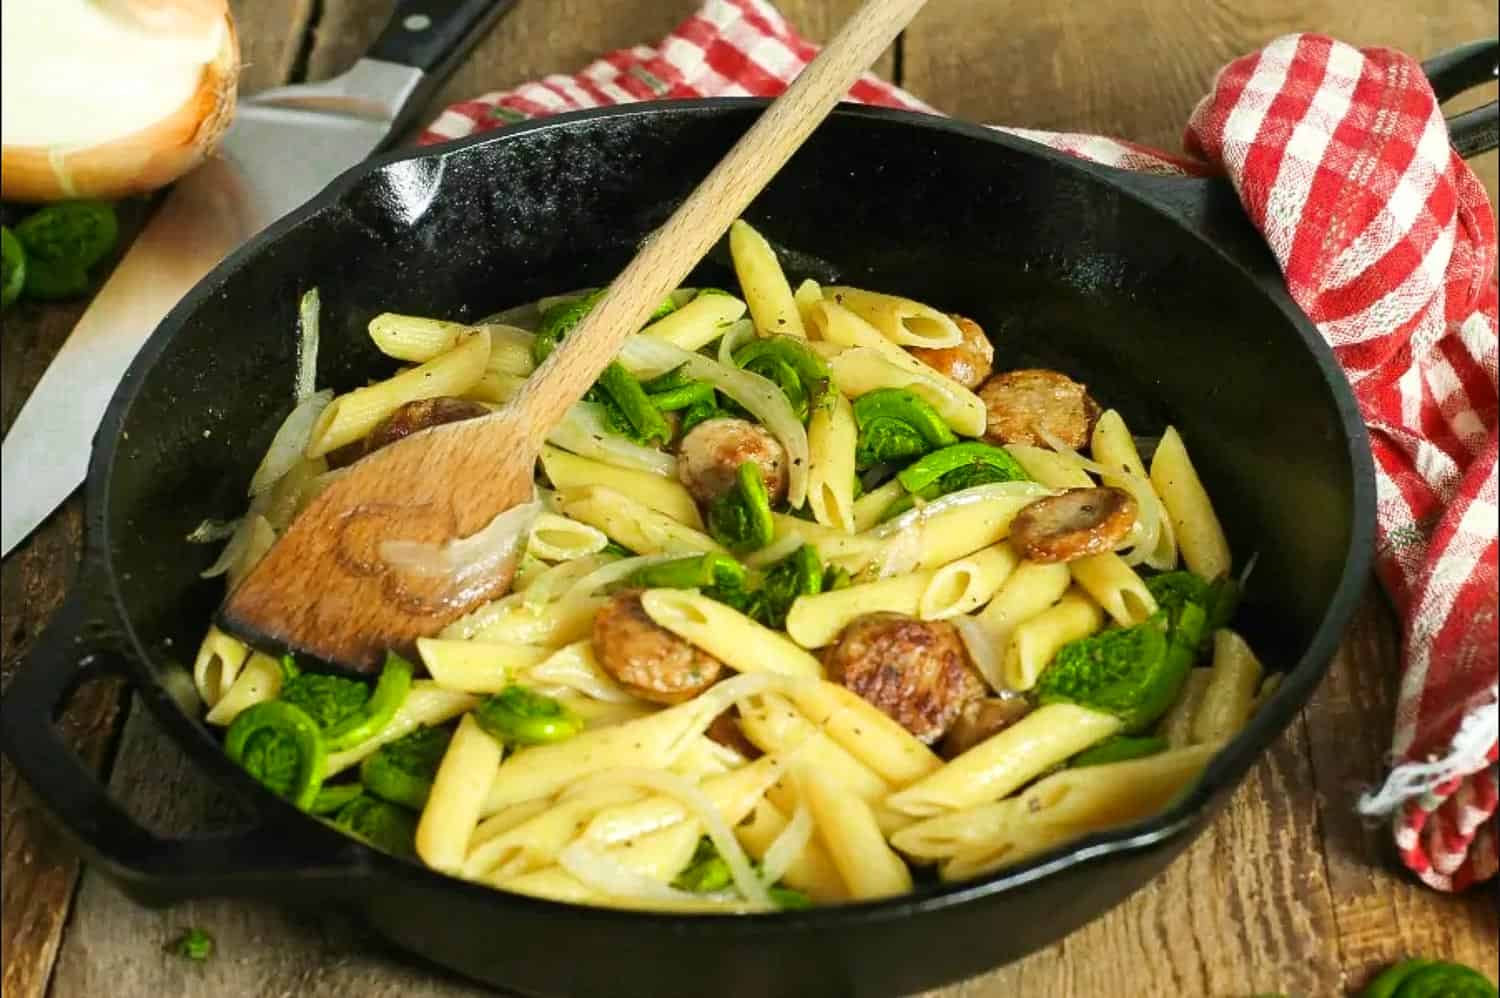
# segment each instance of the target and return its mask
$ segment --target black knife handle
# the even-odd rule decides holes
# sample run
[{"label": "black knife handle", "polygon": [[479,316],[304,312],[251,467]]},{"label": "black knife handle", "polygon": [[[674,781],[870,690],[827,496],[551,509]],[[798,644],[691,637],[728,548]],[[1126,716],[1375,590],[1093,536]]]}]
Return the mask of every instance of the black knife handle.
[{"label": "black knife handle", "polygon": [[417,68],[428,74],[439,76],[464,56],[501,14],[512,5],[513,0],[400,0],[388,25],[367,53],[367,57]]}]

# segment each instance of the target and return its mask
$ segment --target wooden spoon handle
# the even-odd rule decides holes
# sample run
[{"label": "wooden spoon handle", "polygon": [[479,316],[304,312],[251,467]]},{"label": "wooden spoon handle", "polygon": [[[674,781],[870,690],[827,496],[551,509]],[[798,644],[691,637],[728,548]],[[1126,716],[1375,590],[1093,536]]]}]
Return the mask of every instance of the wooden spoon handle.
[{"label": "wooden spoon handle", "polygon": [[757,121],[661,227],[646,240],[641,250],[611,284],[606,294],[532,376],[511,403],[512,410],[534,432],[537,444],[596,380],[630,335],[641,327],[664,297],[679,285],[840,100],[858,78],[922,8],[926,0],[867,0],[831,41]]}]

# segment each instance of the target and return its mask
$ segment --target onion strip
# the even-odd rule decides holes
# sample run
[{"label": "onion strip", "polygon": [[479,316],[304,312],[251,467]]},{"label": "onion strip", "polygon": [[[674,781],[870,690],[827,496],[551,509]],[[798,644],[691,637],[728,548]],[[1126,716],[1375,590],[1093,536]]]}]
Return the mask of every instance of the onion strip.
[{"label": "onion strip", "polygon": [[765,851],[762,862],[762,875],[765,883],[774,884],[782,879],[788,870],[802,855],[811,841],[814,825],[811,813],[805,803],[799,803],[793,818]]},{"label": "onion strip", "polygon": [[643,471],[675,479],[677,472],[677,461],[674,456],[651,447],[642,446],[615,434],[605,426],[602,408],[595,403],[579,402],[572,406],[562,420],[548,435],[548,442],[580,456],[592,458],[614,466]]},{"label": "onion strip", "polygon": [[635,336],[628,346],[632,356],[644,367],[663,372],[682,367],[687,377],[708,382],[745,408],[780,441],[787,454],[788,470],[788,501],[792,507],[802,506],[806,498],[810,452],[806,430],[783,392],[770,380],[754,373],[720,363],[654,338]]},{"label": "onion strip", "polygon": [[317,288],[312,288],[303,295],[299,304],[298,366],[294,396],[299,404],[314,394],[316,380],[319,339],[320,296]]},{"label": "onion strip", "polygon": [[311,438],[313,429],[319,418],[335,396],[331,388],[302,397],[277,429],[270,445],[250,481],[248,493],[252,498],[272,489],[288,471],[300,461]]},{"label": "onion strip", "polygon": [[453,539],[442,545],[416,541],[388,540],[381,543],[379,551],[381,559],[394,568],[424,576],[447,576],[452,592],[460,593],[473,582],[493,577],[514,564],[527,537],[532,523],[541,511],[541,502],[531,501],[503,511],[477,532],[466,537]]}]

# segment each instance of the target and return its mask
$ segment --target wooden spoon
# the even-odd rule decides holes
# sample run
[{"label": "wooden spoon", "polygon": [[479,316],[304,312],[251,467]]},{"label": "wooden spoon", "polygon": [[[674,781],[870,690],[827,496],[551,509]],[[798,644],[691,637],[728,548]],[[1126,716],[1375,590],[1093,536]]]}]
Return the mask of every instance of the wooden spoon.
[{"label": "wooden spoon", "polygon": [[283,647],[361,672],[376,670],[387,648],[408,652],[417,637],[432,634],[470,610],[507,592],[514,574],[514,560],[465,585],[409,565],[398,569],[380,555],[382,541],[399,540],[436,544],[477,533],[503,511],[532,499],[535,462],[546,435],[593,384],[629,335],[643,326],[658,303],[676,288],[869,66],[924,5],[925,0],[868,0],[780,98],[775,101],[617,277],[600,301],[528,380],[516,397],[498,414],[423,430],[363,458],[310,504],[229,597],[219,616],[220,626],[261,647]]}]

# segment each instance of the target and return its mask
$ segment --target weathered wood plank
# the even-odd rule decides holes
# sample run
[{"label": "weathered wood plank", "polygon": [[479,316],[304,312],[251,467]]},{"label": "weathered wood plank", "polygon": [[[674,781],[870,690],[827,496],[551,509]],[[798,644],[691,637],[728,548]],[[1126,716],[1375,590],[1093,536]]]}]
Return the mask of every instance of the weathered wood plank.
[{"label": "weathered wood plank", "polygon": [[[0,759],[0,797],[5,801],[0,847],[0,990],[9,998],[34,998],[44,993],[67,918],[79,864],[70,847],[59,836],[8,762]],[[81,537],[81,500],[72,498],[0,567],[0,674],[6,684],[60,603],[79,556]],[[85,308],[85,303],[43,304],[22,301],[7,312],[0,344],[0,429],[8,430],[26,399]],[[247,92],[286,80],[313,0],[234,0],[245,67],[240,86]],[[114,683],[93,684],[77,695],[61,722],[70,744],[96,769],[102,762],[119,716],[119,689]],[[125,245],[149,213],[149,202],[140,200],[120,205]]]},{"label": "weathered wood plank", "polygon": [[[1294,30],[1323,32],[1361,46],[1390,45],[1422,57],[1495,33],[1495,5],[1487,0],[1442,0],[1419,4],[1333,0],[1147,0],[1133,3],[1007,4],[982,0],[975,3],[931,3],[907,30],[903,55],[903,84],[945,112],[978,121],[1066,131],[1093,131],[1178,150],[1187,118],[1223,63]],[[1474,163],[1493,201],[1497,192],[1497,157],[1492,152]],[[1496,95],[1492,83],[1453,105],[1466,108]]]},{"label": "weathered wood plank", "polygon": [[1474,891],[1458,898],[1437,893],[1396,870],[1387,824],[1363,819],[1354,811],[1358,796],[1384,778],[1383,757],[1390,743],[1398,678],[1399,637],[1395,619],[1373,587],[1327,681],[1321,685],[1308,709],[1311,758],[1322,811],[1321,836],[1346,975],[1356,987],[1381,967],[1407,956],[1420,955],[1454,960],[1478,967],[1495,968],[1500,924],[1491,891]]}]

